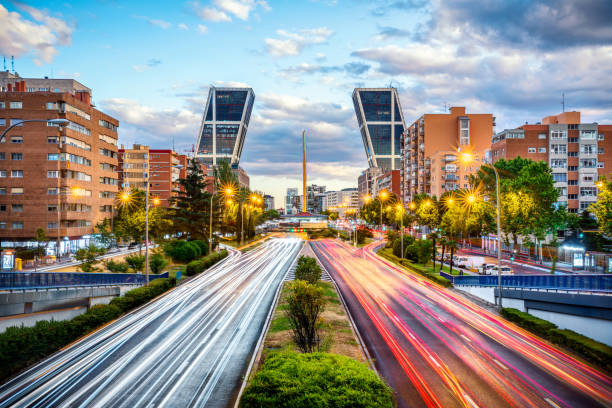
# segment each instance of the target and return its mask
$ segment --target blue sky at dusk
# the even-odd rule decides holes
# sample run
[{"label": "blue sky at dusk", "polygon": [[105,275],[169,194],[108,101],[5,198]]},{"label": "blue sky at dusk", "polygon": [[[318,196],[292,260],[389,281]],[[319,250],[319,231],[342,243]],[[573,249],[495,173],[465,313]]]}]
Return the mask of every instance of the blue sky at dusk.
[{"label": "blue sky at dusk", "polygon": [[442,112],[445,105],[466,106],[469,113],[494,113],[498,131],[561,112],[561,92],[566,94],[566,110],[582,110],[583,122],[612,123],[612,2],[603,0],[445,2],[417,0],[371,1],[284,1],[224,0],[180,2],[99,0],[83,2],[0,2],[0,55],[15,56],[15,70],[24,77],[74,78],[93,89],[93,99],[98,108],[120,119],[120,144],[142,143],[157,148],[171,147],[173,138],[178,151],[187,151],[195,144],[209,84],[252,86],[257,98],[241,162],[251,177],[251,187],[275,195],[279,208],[286,188],[300,186],[300,132],[305,128],[309,134],[310,181],[334,189],[356,186],[357,176],[367,165],[351,101],[353,87],[370,87],[397,86],[405,116],[409,123],[424,113]]}]

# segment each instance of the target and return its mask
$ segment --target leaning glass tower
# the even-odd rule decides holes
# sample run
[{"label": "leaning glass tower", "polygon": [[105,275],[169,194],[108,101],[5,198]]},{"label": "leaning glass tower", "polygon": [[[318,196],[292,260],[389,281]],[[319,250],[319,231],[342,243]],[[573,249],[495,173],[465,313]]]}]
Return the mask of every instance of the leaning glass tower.
[{"label": "leaning glass tower", "polygon": [[255,98],[252,88],[231,88],[211,87],[209,92],[197,142],[195,156],[200,162],[209,166],[216,166],[222,161],[226,161],[233,167],[237,167],[240,159]]},{"label": "leaning glass tower", "polygon": [[384,171],[401,169],[401,143],[405,125],[397,91],[395,88],[356,88],[353,93],[354,106],[368,161],[369,167],[379,167]]}]

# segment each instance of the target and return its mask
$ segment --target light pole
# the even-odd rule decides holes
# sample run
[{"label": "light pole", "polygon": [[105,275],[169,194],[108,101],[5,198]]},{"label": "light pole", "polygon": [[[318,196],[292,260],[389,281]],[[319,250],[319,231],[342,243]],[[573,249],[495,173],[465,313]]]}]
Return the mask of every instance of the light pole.
[{"label": "light pole", "polygon": [[383,206],[383,201],[385,201],[388,196],[388,192],[384,189],[378,196],[380,204],[380,216],[381,236],[381,241],[383,238],[383,211],[382,204]]},{"label": "light pole", "polygon": [[[57,181],[57,222],[57,231],[56,254],[56,262],[59,262],[60,253],[61,231],[61,208],[60,210],[61,202],[60,192],[61,186],[60,174],[61,170],[60,164],[61,160],[61,133],[58,137],[58,146],[59,154],[58,152]],[[0,144],[8,132],[15,127],[20,126],[24,123],[33,122],[40,122],[59,126],[61,131],[61,126],[70,123],[69,119],[57,118],[55,119],[31,119],[23,120],[12,125],[5,129],[0,135]]]},{"label": "light pole", "polygon": [[399,203],[396,208],[400,211],[400,236],[401,254],[401,258],[405,257],[404,256],[404,252],[403,243],[404,245],[403,236],[403,204]]},{"label": "light pole", "polygon": [[[502,283],[501,266],[501,235],[500,212],[500,208],[499,185],[500,185],[498,172],[496,168],[492,163],[488,163],[488,167],[492,168],[494,172],[496,180],[496,209],[497,231],[497,249],[498,271],[498,279],[499,301],[499,307],[502,308],[502,288],[501,281]],[[460,161],[465,164],[471,164],[474,160],[474,156],[470,153],[465,152],[461,154]]]},{"label": "light pole", "polygon": [[[145,204],[145,265],[146,285],[150,284],[149,283],[149,202],[150,182],[150,178],[151,174],[155,174],[157,171],[146,172],[146,181]],[[182,165],[173,165],[171,166],[164,166],[156,167],[156,171],[157,170],[168,168],[175,168],[179,169],[183,167]],[[159,203],[159,199],[157,197],[153,202]]]}]

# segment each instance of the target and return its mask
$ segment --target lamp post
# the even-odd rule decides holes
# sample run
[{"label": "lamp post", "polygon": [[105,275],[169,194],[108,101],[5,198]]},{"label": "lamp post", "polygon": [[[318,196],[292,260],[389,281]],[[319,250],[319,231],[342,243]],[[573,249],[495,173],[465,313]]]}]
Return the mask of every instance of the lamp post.
[{"label": "lamp post", "polygon": [[[498,279],[499,301],[499,307],[502,308],[502,288],[501,281],[502,283],[501,268],[501,236],[500,213],[500,208],[499,185],[500,185],[498,172],[496,168],[492,163],[488,163],[488,167],[492,168],[494,172],[496,180],[496,209],[497,231],[497,249],[498,271]],[[469,164],[473,162],[474,158],[473,154],[466,152],[461,153],[460,160],[463,164]]]},{"label": "lamp post", "polygon": [[[60,164],[61,146],[61,137],[58,137],[58,145],[59,155],[58,153],[57,195],[57,234],[56,251],[57,261],[59,261],[60,253],[61,231],[61,208],[60,210],[61,202],[60,192],[61,186],[60,175],[61,169]],[[61,118],[54,119],[31,119],[23,120],[12,125],[5,129],[0,135],[0,144],[8,132],[15,127],[20,126],[24,123],[35,122],[51,124],[60,127],[69,123],[69,120]]]},{"label": "lamp post", "polygon": [[383,210],[382,206],[384,200],[385,201],[388,196],[388,192],[384,189],[378,196],[380,204],[380,216],[381,236],[381,241],[383,238]]},{"label": "lamp post", "polygon": [[[157,171],[146,172],[146,181],[145,204],[145,265],[146,285],[150,284],[149,283],[149,204],[150,182],[150,178],[151,174],[155,174]],[[172,165],[170,166],[164,166],[156,167],[156,171],[157,170],[168,168],[175,168],[179,169],[183,167],[182,165]],[[160,199],[156,198],[153,202],[157,201],[158,204]]]}]

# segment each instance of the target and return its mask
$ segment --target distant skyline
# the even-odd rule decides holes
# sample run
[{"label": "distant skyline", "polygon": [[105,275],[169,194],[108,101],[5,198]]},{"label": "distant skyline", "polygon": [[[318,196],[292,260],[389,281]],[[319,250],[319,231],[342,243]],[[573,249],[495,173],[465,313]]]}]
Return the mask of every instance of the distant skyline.
[{"label": "distant skyline", "polygon": [[171,147],[173,139],[178,152],[188,152],[195,143],[209,86],[250,86],[257,98],[241,161],[251,178],[251,187],[274,196],[277,207],[282,205],[287,187],[301,187],[301,131],[306,128],[309,138],[309,183],[324,185],[331,190],[356,186],[359,172],[368,167],[351,100],[354,87],[397,86],[407,125],[425,113],[443,112],[445,106],[465,106],[470,113],[492,113],[497,119],[497,131],[539,121],[542,117],[561,112],[561,94],[565,93],[565,110],[581,110],[584,122],[612,123],[612,2],[603,0],[518,1],[454,2],[415,0],[394,1],[324,0],[282,2],[255,0],[225,0],[177,2],[100,0],[89,2],[1,2],[0,7],[0,56],[15,57],[15,70],[24,77],[74,78],[93,89],[93,99],[97,107],[120,120],[119,137],[122,144],[142,143],[157,149]]}]

